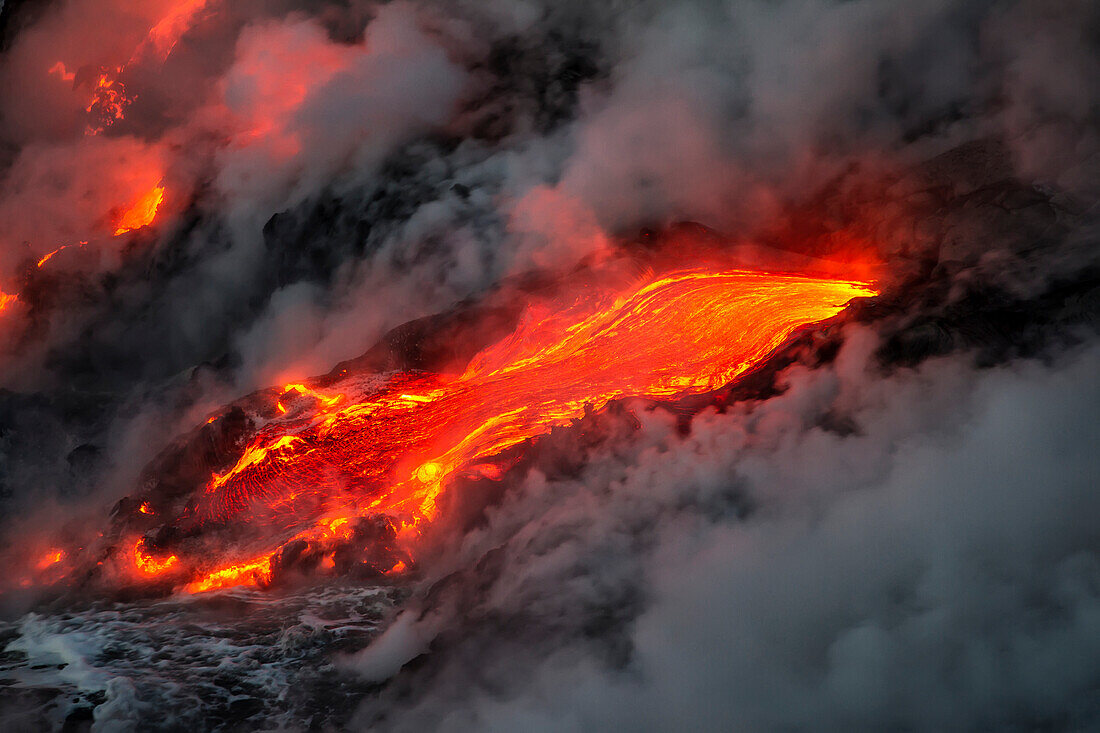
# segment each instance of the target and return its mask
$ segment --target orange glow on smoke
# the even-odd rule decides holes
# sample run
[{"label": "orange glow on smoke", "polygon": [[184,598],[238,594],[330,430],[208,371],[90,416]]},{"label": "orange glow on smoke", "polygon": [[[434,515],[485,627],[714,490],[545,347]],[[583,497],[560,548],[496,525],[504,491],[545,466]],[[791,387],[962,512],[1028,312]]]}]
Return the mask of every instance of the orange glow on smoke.
[{"label": "orange glow on smoke", "polygon": [[155,57],[157,61],[163,62],[169,55],[180,39],[194,24],[199,14],[207,5],[209,0],[183,0],[172,3],[170,9],[150,31],[135,53],[132,61],[143,54],[148,53]]},{"label": "orange glow on smoke", "polygon": [[287,29],[261,36],[246,33],[242,35],[232,73],[223,80],[223,110],[234,127],[233,144],[242,147],[250,147],[270,158],[272,162],[285,162],[298,155],[302,150],[297,115],[311,93],[351,66],[361,51],[354,47],[330,43],[321,32],[304,46],[296,35]]},{"label": "orange glow on smoke", "polygon": [[36,565],[37,569],[42,570],[57,564],[64,558],[64,552],[59,549],[52,549],[38,561]]},{"label": "orange glow on smoke", "polygon": [[77,72],[70,72],[62,61],[57,61],[48,72],[58,76],[61,80],[74,83],[74,88],[88,88],[91,92],[91,99],[84,108],[89,117],[85,130],[85,135],[97,135],[125,117],[125,111],[137,97],[128,94],[121,77],[130,65],[151,58],[158,63],[163,63],[184,34],[191,28],[198,19],[201,11],[209,4],[209,0],[173,0],[167,11],[150,30],[125,64],[112,67],[100,67],[97,75],[90,77],[85,75],[85,67]]},{"label": "orange glow on smoke", "polygon": [[164,198],[165,190],[163,186],[158,185],[143,194],[127,209],[120,216],[113,234],[117,236],[151,224],[154,220],[158,210]]},{"label": "orange glow on smoke", "polygon": [[48,73],[57,75],[62,81],[73,81],[75,78],[75,73],[69,72],[66,68],[65,64],[59,61],[50,68]]},{"label": "orange glow on smoke", "polygon": [[[192,592],[270,581],[273,557],[287,542],[299,540],[321,550],[335,539],[351,536],[351,518],[385,515],[401,521],[400,542],[415,538],[420,527],[438,516],[438,498],[451,478],[489,458],[623,398],[676,399],[719,389],[762,362],[798,328],[836,316],[851,299],[877,294],[867,283],[819,277],[734,270],[721,272],[680,271],[535,318],[531,313],[508,337],[476,354],[462,374],[394,373],[380,390],[354,398],[322,395],[304,385],[287,385],[286,390],[315,398],[308,414],[277,419],[270,431],[255,438],[230,471],[212,477],[195,508],[196,521],[235,522],[267,527],[277,540],[270,550],[206,574],[185,587]],[[406,566],[401,561],[388,572],[399,573]]]}]

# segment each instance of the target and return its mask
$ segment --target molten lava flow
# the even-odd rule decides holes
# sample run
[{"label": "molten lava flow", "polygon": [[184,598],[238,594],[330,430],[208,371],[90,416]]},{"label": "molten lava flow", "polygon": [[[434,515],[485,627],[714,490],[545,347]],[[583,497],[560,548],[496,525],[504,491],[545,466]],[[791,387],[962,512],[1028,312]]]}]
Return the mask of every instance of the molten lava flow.
[{"label": "molten lava flow", "polygon": [[38,260],[36,264],[36,267],[40,268],[55,255],[66,247],[63,245],[49,252]]},{"label": "molten lava flow", "polygon": [[[300,405],[256,437],[230,471],[212,476],[188,521],[251,526],[277,538],[274,548],[193,579],[186,589],[195,592],[236,585],[269,582],[277,550],[295,540],[320,549],[349,534],[349,518],[386,515],[401,522],[397,540],[406,541],[438,513],[437,499],[450,478],[511,447],[543,435],[619,398],[676,399],[721,388],[766,358],[798,328],[836,316],[852,298],[876,294],[865,283],[814,277],[746,271],[704,272],[688,271],[662,276],[623,292],[536,318],[530,315],[510,336],[476,355],[461,375],[404,372],[392,374],[382,389],[355,399],[323,395],[303,385],[288,385],[277,405],[286,414],[283,402],[290,391],[311,401],[304,413]],[[399,573],[406,563],[398,560],[389,571]]]},{"label": "molten lava flow", "polygon": [[84,109],[90,116],[85,133],[92,135],[98,134],[108,127],[123,119],[125,111],[133,102],[134,98],[126,94],[125,84],[118,78],[124,67],[118,67],[114,69],[103,69],[92,83],[92,99]]},{"label": "molten lava flow", "polygon": [[[326,397],[302,384],[293,383],[283,386],[283,395],[293,392],[304,396],[308,396],[313,398],[320,402],[323,407],[331,407],[343,399],[345,395],[337,395],[333,397]],[[280,398],[276,405],[277,409],[282,413],[286,413],[287,410]]]},{"label": "molten lava flow", "polygon": [[63,81],[73,82],[73,90],[84,88],[90,91],[90,97],[83,110],[89,115],[85,130],[85,135],[97,135],[118,121],[123,119],[126,108],[132,104],[135,98],[126,93],[125,84],[119,79],[125,67],[83,67],[76,72],[69,72],[63,62],[57,62],[47,72],[56,75]]},{"label": "molten lava flow", "polygon": [[[196,593],[243,585],[264,585],[271,581],[272,573],[272,564],[276,552],[269,552],[249,560],[215,570],[187,584],[183,590],[192,593]],[[323,544],[338,540],[350,540],[353,534],[348,516],[321,519],[315,526],[298,534],[297,539]]]},{"label": "molten lava flow", "polygon": [[215,491],[249,468],[263,463],[270,454],[274,455],[285,451],[296,443],[300,443],[301,439],[292,435],[286,435],[279,438],[272,444],[268,446],[256,445],[250,446],[241,457],[233,468],[224,475],[214,475],[207,491]]},{"label": "molten lava flow", "polygon": [[123,212],[119,218],[113,234],[117,236],[142,227],[152,223],[164,198],[165,191],[164,187],[158,184],[138,198],[130,207]]},{"label": "molten lava flow", "polygon": [[256,560],[226,567],[212,572],[201,578],[186,585],[185,590],[190,593],[198,593],[230,587],[245,585],[263,585],[270,581],[271,573],[271,556],[265,556]]},{"label": "molten lava flow", "polygon": [[144,540],[139,538],[135,544],[133,550],[133,556],[135,567],[143,574],[149,576],[161,575],[176,566],[178,559],[175,555],[170,555],[165,558],[157,558],[145,552],[144,544]]},{"label": "molten lava flow", "polygon": [[[62,245],[49,252],[43,256],[37,261],[36,266],[38,268],[42,268],[49,260],[62,251],[75,245],[66,244],[68,245]],[[87,240],[82,240],[76,246],[82,247],[88,244]]]},{"label": "molten lava flow", "polygon": [[0,312],[2,312],[14,304],[18,299],[18,294],[8,294],[0,290]]}]

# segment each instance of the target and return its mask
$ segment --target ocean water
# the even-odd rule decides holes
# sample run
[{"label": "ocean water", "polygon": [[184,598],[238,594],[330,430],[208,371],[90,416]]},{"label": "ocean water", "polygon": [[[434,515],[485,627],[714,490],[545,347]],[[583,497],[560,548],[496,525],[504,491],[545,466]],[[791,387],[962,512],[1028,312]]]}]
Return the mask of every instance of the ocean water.
[{"label": "ocean water", "polygon": [[340,668],[341,655],[363,649],[381,630],[408,593],[402,587],[331,585],[282,594],[242,588],[209,595],[123,603],[103,602],[73,610],[32,613],[0,627],[0,717],[12,731],[146,731],[326,730],[340,728],[371,687]]}]

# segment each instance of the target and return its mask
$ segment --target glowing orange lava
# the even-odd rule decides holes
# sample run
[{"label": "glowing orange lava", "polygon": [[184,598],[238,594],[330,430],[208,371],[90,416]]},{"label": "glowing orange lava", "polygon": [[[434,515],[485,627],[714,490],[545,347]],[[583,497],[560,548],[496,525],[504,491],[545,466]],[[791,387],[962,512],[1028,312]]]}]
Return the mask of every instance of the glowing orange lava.
[{"label": "glowing orange lava", "polygon": [[154,576],[162,574],[176,566],[178,559],[174,554],[164,558],[157,558],[145,552],[144,547],[144,540],[140,538],[136,541],[133,550],[133,556],[135,567],[142,573],[148,576]]},{"label": "glowing orange lava", "polygon": [[244,585],[264,584],[269,582],[271,574],[271,556],[265,556],[256,560],[222,568],[186,585],[184,590],[190,593],[197,593]]},{"label": "glowing orange lava", "polygon": [[127,94],[124,83],[118,78],[124,67],[118,67],[114,69],[103,69],[92,84],[92,99],[84,109],[90,116],[85,133],[92,135],[98,134],[108,127],[123,119],[127,108],[133,103],[134,98]]},{"label": "glowing orange lava", "polygon": [[73,89],[87,89],[90,95],[84,109],[88,116],[85,131],[85,135],[97,135],[118,121],[123,119],[126,108],[137,98],[126,94],[125,85],[119,78],[125,67],[84,67],[77,72],[69,72],[64,63],[59,61],[50,68],[48,73],[56,75],[63,81],[73,82]]},{"label": "glowing orange lava", "polygon": [[36,267],[40,268],[50,259],[64,248],[64,245],[51,251],[42,257],[37,261]]},{"label": "glowing orange lava", "polygon": [[[165,188],[159,183],[140,195],[131,205],[116,216],[113,235],[118,236],[151,224],[155,219],[165,196]],[[59,246],[39,258],[36,263],[36,268],[41,268],[60,252],[70,247],[83,247],[88,244],[88,240],[82,240],[75,244],[67,244]],[[0,289],[0,313],[18,300],[18,294],[6,294]]]},{"label": "glowing orange lava", "polygon": [[266,446],[253,445],[248,448],[238,461],[236,465],[223,475],[214,474],[207,491],[214,491],[230,481],[239,474],[251,467],[262,463],[267,457],[269,453],[275,453],[291,447],[297,442],[301,442],[301,438],[291,435],[286,435],[277,439],[273,444]]},{"label": "glowing orange lava", "polygon": [[[877,294],[867,283],[818,277],[736,270],[719,272],[683,271],[654,278],[619,293],[606,293],[557,311],[529,317],[508,337],[476,354],[462,374],[393,373],[381,389],[352,397],[323,395],[301,384],[285,388],[314,399],[309,410],[282,417],[250,443],[230,471],[213,476],[199,498],[191,520],[266,527],[270,549],[199,576],[185,587],[192,592],[270,581],[276,552],[294,540],[322,550],[350,532],[349,519],[383,515],[401,522],[398,541],[414,539],[420,527],[437,516],[439,496],[451,478],[504,451],[626,397],[673,399],[716,390],[760,363],[801,327],[836,316],[851,299]],[[400,560],[388,572],[399,573],[407,565]]]},{"label": "glowing orange lava", "polygon": [[121,214],[113,234],[117,236],[151,224],[154,220],[158,210],[164,198],[165,190],[163,186],[158,185],[145,193],[127,209]]}]

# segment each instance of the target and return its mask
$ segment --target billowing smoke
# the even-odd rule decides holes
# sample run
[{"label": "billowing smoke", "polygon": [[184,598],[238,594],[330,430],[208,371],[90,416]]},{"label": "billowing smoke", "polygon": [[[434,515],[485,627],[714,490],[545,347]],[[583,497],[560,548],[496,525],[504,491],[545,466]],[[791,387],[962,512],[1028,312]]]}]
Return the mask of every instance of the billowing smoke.
[{"label": "billowing smoke", "polygon": [[[1097,348],[1100,137],[1100,13],[1089,1],[789,0],[635,2],[202,0],[26,2],[0,3],[0,547],[3,557],[48,550],[44,528],[75,543],[108,527],[111,507],[139,490],[151,460],[226,404],[262,388],[328,372],[411,320],[505,302],[530,281],[564,283],[608,262],[670,260],[689,268],[702,250],[799,270],[808,264],[878,282],[883,294],[827,329],[800,338],[752,378],[710,401],[616,403],[530,445],[500,480],[465,479],[452,489],[455,519],[428,532],[419,565],[381,619],[374,642],[328,649],[324,660],[357,685],[350,703],[292,715],[290,728],[323,725],[403,729],[1088,729],[1100,725],[1100,533],[1096,530]],[[96,727],[140,730],[154,698],[150,689],[92,674]],[[36,588],[10,590],[2,603],[13,619],[40,606]],[[49,623],[24,616],[17,651],[58,646],[27,641]],[[438,344],[452,324],[444,314],[430,334]]]},{"label": "billowing smoke", "polygon": [[673,417],[639,413],[643,427],[630,446],[597,449],[576,476],[552,477],[535,472],[462,543],[455,572],[396,620],[375,645],[347,663],[372,679],[385,679],[410,663],[376,702],[365,703],[358,723],[403,729],[512,730],[879,728],[960,729],[1090,728],[1095,722],[1097,588],[1095,424],[1097,351],[1090,347],[1051,371],[1033,363],[974,374],[948,358],[868,384],[875,337],[856,330],[832,367],[817,370],[793,369],[784,376],[786,393],[756,406],[697,417],[689,438],[678,435]]}]

